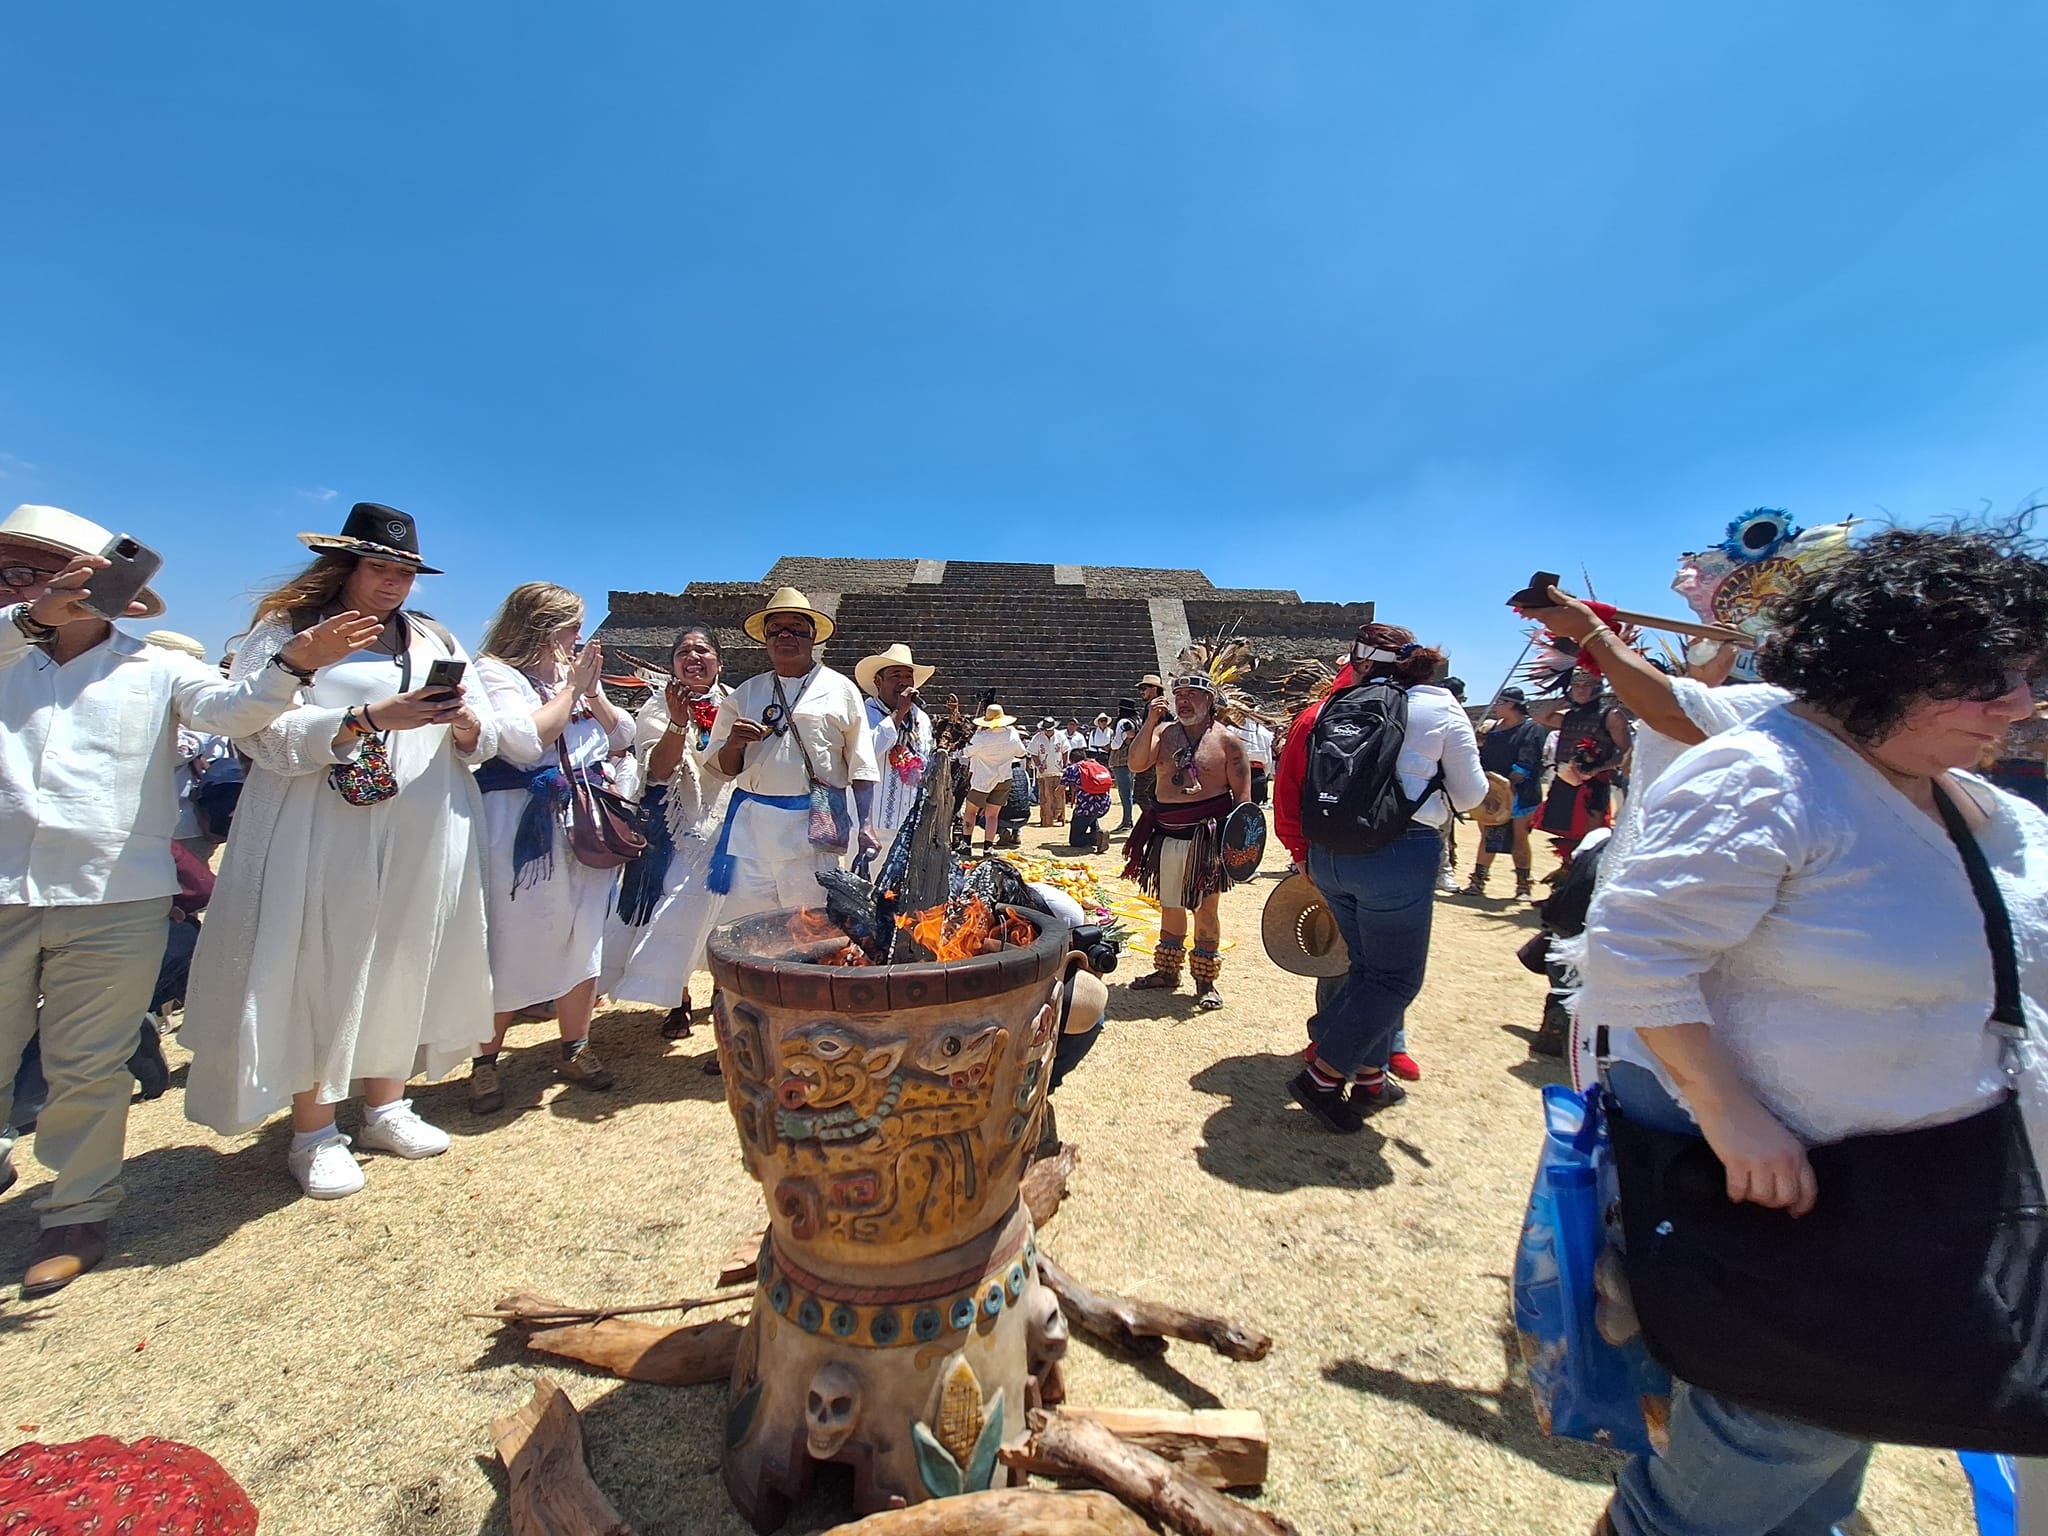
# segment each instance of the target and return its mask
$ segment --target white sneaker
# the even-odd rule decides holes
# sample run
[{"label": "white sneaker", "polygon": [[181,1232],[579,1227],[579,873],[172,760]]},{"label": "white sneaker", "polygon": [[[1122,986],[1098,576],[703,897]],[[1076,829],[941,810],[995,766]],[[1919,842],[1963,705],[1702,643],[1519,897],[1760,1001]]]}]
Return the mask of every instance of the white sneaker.
[{"label": "white sneaker", "polygon": [[1463,888],[1454,873],[1445,870],[1440,876],[1436,888],[1438,892],[1453,895],[1462,894]]},{"label": "white sneaker", "polygon": [[288,1168],[308,1197],[316,1199],[339,1199],[360,1191],[364,1187],[365,1179],[360,1166],[348,1150],[351,1139],[338,1133],[327,1137],[303,1151],[295,1150],[288,1153]]},{"label": "white sneaker", "polygon": [[452,1140],[447,1133],[429,1124],[415,1113],[410,1098],[400,1100],[389,1112],[374,1120],[366,1117],[357,1139],[365,1148],[388,1152],[410,1160],[438,1155],[449,1149]]}]

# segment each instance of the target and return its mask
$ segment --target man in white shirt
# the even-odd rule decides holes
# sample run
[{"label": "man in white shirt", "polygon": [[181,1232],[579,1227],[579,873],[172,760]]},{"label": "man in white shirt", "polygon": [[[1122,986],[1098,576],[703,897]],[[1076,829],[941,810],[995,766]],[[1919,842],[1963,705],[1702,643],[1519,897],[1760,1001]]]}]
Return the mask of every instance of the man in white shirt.
[{"label": "man in white shirt", "polygon": [[744,623],[745,632],[766,646],[773,670],[748,679],[722,701],[712,728],[706,775],[731,781],[734,789],[707,872],[706,889],[722,898],[721,923],[777,907],[822,906],[823,894],[815,873],[837,866],[847,847],[844,832],[837,843],[811,838],[811,791],[814,782],[853,801],[849,821],[863,853],[879,850],[873,800],[879,775],[864,702],[852,680],[816,661],[814,647],[832,634],[835,623],[796,589],[784,587]]},{"label": "man in white shirt", "polygon": [[[38,1028],[49,1096],[37,1125],[37,1156],[56,1176],[38,1204],[43,1229],[24,1276],[24,1297],[55,1292],[105,1257],[107,1219],[119,1200],[130,1082],[127,1063],[163,957],[170,898],[179,888],[169,845],[177,823],[178,727],[230,736],[253,735],[289,707],[313,672],[376,637],[380,621],[350,611],[293,637],[273,665],[236,684],[191,657],[143,644],[84,606],[110,536],[105,529],[61,509],[23,505],[0,524],[0,1004],[0,1124],[6,1123],[15,1065]],[[126,612],[137,617],[161,613],[162,601],[145,587]],[[16,1176],[0,1162],[0,1189]]]},{"label": "man in white shirt", "polygon": [[1026,757],[1039,788],[1039,808],[1038,827],[1049,827],[1064,823],[1064,796],[1060,778],[1065,762],[1064,738],[1053,717],[1044,717],[1027,745]]},{"label": "man in white shirt", "polygon": [[927,763],[934,753],[934,724],[919,702],[921,690],[937,669],[916,663],[909,647],[898,642],[856,664],[855,681],[869,696],[866,707],[880,779],[874,799],[874,830],[879,848],[878,868],[886,861],[896,836],[909,815]]},{"label": "man in white shirt", "polygon": [[1269,783],[1274,761],[1273,750],[1274,737],[1271,728],[1256,716],[1246,715],[1230,728],[1244,744],[1251,767],[1251,799],[1254,804],[1265,805],[1269,797]]},{"label": "man in white shirt", "polygon": [[1106,765],[1114,734],[1110,715],[1105,712],[1097,715],[1092,727],[1087,734],[1087,751],[1089,757]]}]

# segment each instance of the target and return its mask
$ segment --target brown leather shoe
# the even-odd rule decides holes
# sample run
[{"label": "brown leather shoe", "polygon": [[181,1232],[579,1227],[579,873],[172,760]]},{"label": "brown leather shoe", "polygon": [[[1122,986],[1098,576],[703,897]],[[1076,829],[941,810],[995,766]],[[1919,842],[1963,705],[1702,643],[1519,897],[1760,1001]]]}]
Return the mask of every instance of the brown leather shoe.
[{"label": "brown leather shoe", "polygon": [[43,1229],[22,1282],[21,1295],[25,1300],[55,1292],[100,1263],[106,1255],[106,1221],[69,1224]]},{"label": "brown leather shoe", "polygon": [[468,1101],[471,1112],[479,1115],[493,1113],[501,1109],[506,1101],[496,1062],[473,1062],[468,1080]]},{"label": "brown leather shoe", "polygon": [[593,1048],[586,1046],[573,1058],[557,1062],[557,1072],[565,1080],[575,1085],[595,1090],[609,1089],[614,1083],[613,1075],[602,1063]]}]

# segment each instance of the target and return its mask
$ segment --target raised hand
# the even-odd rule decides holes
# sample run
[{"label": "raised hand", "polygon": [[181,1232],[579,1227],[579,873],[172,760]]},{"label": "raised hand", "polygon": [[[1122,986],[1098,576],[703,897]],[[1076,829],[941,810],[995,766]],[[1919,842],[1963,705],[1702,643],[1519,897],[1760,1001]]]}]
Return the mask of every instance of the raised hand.
[{"label": "raised hand", "polygon": [[340,660],[371,643],[384,631],[385,620],[375,615],[347,610],[299,632],[279,650],[280,657],[289,666],[299,671],[311,672]]},{"label": "raised hand", "polygon": [[587,696],[598,687],[602,671],[603,655],[601,644],[593,640],[585,644],[577,654],[569,669],[569,685],[579,697]]}]

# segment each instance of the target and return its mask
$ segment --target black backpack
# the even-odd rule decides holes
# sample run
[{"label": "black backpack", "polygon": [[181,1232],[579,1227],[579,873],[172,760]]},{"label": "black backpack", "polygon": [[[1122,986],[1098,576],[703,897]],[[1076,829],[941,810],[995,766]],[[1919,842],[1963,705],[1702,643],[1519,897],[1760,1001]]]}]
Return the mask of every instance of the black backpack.
[{"label": "black backpack", "polygon": [[1441,766],[1419,798],[1410,801],[1401,788],[1395,766],[1405,738],[1408,706],[1406,689],[1385,680],[1368,680],[1330,695],[1311,728],[1301,794],[1301,827],[1306,841],[1338,855],[1376,852],[1406,831],[1420,805],[1444,784]]}]

